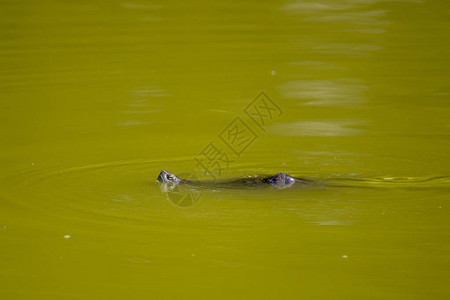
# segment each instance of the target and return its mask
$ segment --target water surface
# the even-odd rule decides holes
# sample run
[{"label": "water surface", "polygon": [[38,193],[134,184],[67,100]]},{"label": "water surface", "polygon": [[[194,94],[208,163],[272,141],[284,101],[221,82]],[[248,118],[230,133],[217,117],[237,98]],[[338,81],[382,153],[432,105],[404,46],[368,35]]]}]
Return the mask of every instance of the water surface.
[{"label": "water surface", "polygon": [[[223,1],[215,3],[204,1],[61,2],[57,1],[3,1],[0,5],[0,136],[3,144],[0,150],[0,292],[2,299],[144,299],[278,298],[289,299],[444,299],[450,296],[448,282],[450,266],[449,169],[449,9],[447,1],[322,0],[318,2],[298,1]],[[199,191],[162,191],[155,180],[162,168],[181,176],[212,179],[198,161],[211,143],[228,156],[228,163],[212,169],[216,177],[226,178],[283,172],[327,183],[316,187],[288,189],[206,189]],[[263,90],[279,109],[261,128],[244,111]],[[223,139],[234,120],[241,120],[253,134],[252,142],[236,154]]]}]

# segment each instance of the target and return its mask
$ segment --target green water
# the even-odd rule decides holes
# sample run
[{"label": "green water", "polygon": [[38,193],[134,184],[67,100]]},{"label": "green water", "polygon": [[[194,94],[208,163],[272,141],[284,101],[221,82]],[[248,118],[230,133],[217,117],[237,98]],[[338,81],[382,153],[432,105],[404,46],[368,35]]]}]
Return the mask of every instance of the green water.
[{"label": "green water", "polygon": [[[0,299],[409,299],[449,299],[450,268],[450,182],[449,29],[449,5],[447,1],[321,0],[317,1],[169,1],[128,1],[0,1],[0,24]],[[211,179],[197,159],[205,159],[214,144],[223,159],[210,166],[214,176],[224,178],[283,172],[325,183],[314,187],[283,189],[216,189],[163,191],[155,180],[162,168],[181,176]],[[261,127],[246,113],[263,90],[277,108]],[[226,140],[235,121],[245,125],[247,136]]]}]

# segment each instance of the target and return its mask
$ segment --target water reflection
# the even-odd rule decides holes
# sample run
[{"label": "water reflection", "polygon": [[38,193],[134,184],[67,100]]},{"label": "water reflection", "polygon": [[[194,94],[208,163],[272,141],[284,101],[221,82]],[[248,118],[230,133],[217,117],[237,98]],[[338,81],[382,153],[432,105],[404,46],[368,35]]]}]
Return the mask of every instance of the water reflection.
[{"label": "water reflection", "polygon": [[363,134],[364,130],[357,128],[352,128],[355,126],[360,126],[365,124],[365,122],[353,120],[328,120],[326,121],[307,121],[301,122],[281,123],[277,123],[271,126],[271,132],[277,135],[284,136],[351,136]]},{"label": "water reflection", "polygon": [[[161,191],[166,195],[168,200],[174,205],[180,207],[189,207],[194,205],[200,200],[202,193],[202,189],[189,185],[180,184],[176,183],[172,184],[164,182],[159,182],[159,187]],[[185,180],[192,181],[198,181],[198,178],[194,174],[189,174],[182,177],[187,179]]]},{"label": "water reflection", "polygon": [[164,19],[160,16],[159,16],[162,6],[157,4],[140,4],[134,3],[124,2],[120,4],[126,9],[135,12],[133,13],[138,13],[143,14],[140,19],[140,20],[150,22],[158,22]]},{"label": "water reflection", "polygon": [[337,3],[334,1],[323,1],[320,3],[296,2],[285,5],[282,9],[286,14],[309,16],[303,21],[312,22],[358,25],[368,26],[373,25],[385,25],[390,23],[389,21],[381,19],[388,12],[385,10],[378,10],[370,9],[370,5],[378,1],[345,1]]},{"label": "water reflection", "polygon": [[303,80],[291,81],[278,87],[284,97],[292,99],[300,99],[307,102],[300,103],[301,105],[322,106],[355,106],[365,102],[363,94],[368,88],[367,86],[362,84],[361,80],[355,79],[338,79],[334,80]]},{"label": "water reflection", "polygon": [[139,126],[153,124],[154,122],[154,118],[149,117],[149,114],[153,114],[158,113],[164,111],[154,103],[159,103],[153,100],[156,98],[167,97],[171,96],[162,89],[155,86],[149,86],[131,90],[132,100],[128,103],[126,107],[122,112],[126,115],[128,119],[124,121],[118,123],[118,126]]},{"label": "water reflection", "polygon": [[307,18],[306,21],[318,22],[335,23],[343,24],[364,25],[385,25],[390,23],[385,20],[381,20],[380,17],[386,16],[386,11],[382,10],[372,10],[370,11],[348,12],[341,12],[338,14],[326,14],[318,16]]},{"label": "water reflection", "polygon": [[190,207],[196,204],[201,198],[202,190],[191,186],[180,185],[170,186],[168,184],[160,183],[159,185],[162,192],[166,194],[168,200],[174,205],[180,207]]},{"label": "water reflection", "polygon": [[340,66],[334,65],[321,61],[300,61],[296,62],[290,62],[290,65],[295,66],[299,66],[310,69],[317,70],[327,70],[338,69],[342,69],[342,67]]},{"label": "water reflection", "polygon": [[[261,298],[363,298],[370,289],[373,298],[446,298],[448,271],[448,206],[449,178],[429,179],[448,172],[448,49],[445,37],[449,27],[444,1],[428,1],[420,5],[384,0],[294,0],[255,2],[222,1],[213,4],[203,1],[154,3],[134,0],[108,1],[23,1],[3,1],[2,72],[2,162],[0,202],[0,225],[3,298],[60,296],[73,299],[88,290],[93,298],[127,298],[132,290],[137,299],[159,294],[171,298],[210,298],[214,294]],[[285,172],[326,182],[310,188],[205,189],[183,186],[158,188],[155,178],[161,169],[196,172],[192,157],[224,128],[260,89],[266,89],[285,112],[264,139],[260,139],[232,165],[231,176]]]}]

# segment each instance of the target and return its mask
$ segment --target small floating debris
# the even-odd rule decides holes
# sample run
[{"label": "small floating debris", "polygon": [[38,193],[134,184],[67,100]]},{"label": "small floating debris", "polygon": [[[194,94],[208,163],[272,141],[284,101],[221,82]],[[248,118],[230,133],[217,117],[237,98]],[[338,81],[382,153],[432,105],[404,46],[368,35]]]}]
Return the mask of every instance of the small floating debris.
[{"label": "small floating debris", "polygon": [[69,235],[64,235],[65,240],[66,239],[70,239],[72,237]]},{"label": "small floating debris", "polygon": [[271,73],[271,75],[276,75],[276,71],[274,70],[272,70]]},{"label": "small floating debris", "polygon": [[342,255],[342,259],[343,257],[344,259],[348,258],[348,255],[344,255],[346,254]]}]

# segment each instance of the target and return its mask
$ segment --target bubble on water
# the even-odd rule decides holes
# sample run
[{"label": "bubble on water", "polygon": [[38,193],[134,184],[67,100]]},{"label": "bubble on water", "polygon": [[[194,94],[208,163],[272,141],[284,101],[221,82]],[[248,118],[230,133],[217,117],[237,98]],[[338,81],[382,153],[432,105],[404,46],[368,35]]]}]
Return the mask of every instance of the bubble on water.
[{"label": "bubble on water", "polygon": [[65,240],[66,239],[70,239],[72,237],[69,235],[64,235]]}]

